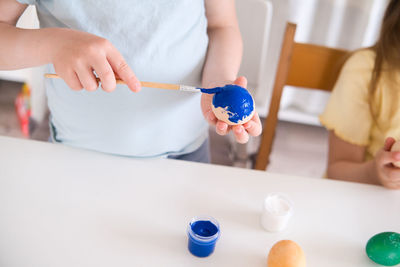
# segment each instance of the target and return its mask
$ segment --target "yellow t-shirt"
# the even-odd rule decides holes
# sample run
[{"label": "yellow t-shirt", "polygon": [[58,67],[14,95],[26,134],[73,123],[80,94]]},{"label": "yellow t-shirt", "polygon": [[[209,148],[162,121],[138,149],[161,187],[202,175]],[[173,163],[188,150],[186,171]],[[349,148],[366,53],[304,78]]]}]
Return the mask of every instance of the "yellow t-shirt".
[{"label": "yellow t-shirt", "polygon": [[382,148],[385,140],[388,136],[400,139],[400,91],[399,74],[396,74],[391,80],[387,73],[382,72],[381,77],[374,93],[370,96],[369,87],[376,53],[369,49],[365,49],[356,52],[349,58],[343,67],[340,74],[325,110],[319,117],[321,123],[329,130],[333,130],[337,136],[343,140],[353,144],[366,147],[365,161],[373,158],[377,151]]}]

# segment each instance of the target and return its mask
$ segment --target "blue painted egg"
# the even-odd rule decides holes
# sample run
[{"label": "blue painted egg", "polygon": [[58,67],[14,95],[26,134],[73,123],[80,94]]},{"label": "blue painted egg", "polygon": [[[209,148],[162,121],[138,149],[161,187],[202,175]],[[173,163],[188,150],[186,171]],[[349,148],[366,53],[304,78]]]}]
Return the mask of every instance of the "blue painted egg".
[{"label": "blue painted egg", "polygon": [[384,232],[376,235],[371,238],[367,243],[366,248],[366,252],[369,258],[373,261],[379,264],[387,266],[392,266],[396,265],[400,263],[400,234],[393,232]]},{"label": "blue painted egg", "polygon": [[253,117],[255,108],[254,105],[254,101],[250,93],[244,88],[240,86],[236,85],[225,85],[227,86],[217,88],[220,89],[214,94],[212,104],[212,109],[214,113],[218,119],[223,121],[230,125],[244,124],[248,121]]}]

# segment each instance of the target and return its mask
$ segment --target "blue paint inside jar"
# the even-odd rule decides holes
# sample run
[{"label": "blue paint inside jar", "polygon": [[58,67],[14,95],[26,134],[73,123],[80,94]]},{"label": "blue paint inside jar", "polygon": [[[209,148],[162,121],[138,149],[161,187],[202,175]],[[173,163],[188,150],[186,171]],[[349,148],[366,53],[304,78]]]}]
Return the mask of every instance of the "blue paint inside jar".
[{"label": "blue paint inside jar", "polygon": [[213,253],[215,246],[220,234],[218,222],[214,219],[210,217],[205,218],[194,218],[189,225],[188,230],[188,248],[190,252],[194,255],[198,257],[206,257]]},{"label": "blue paint inside jar", "polygon": [[216,108],[220,107],[226,110],[229,116],[229,121],[236,123],[244,120],[249,116],[251,116],[254,110],[254,102],[252,97],[250,93],[244,88],[240,86],[236,85],[226,85],[223,87],[218,87],[210,89],[201,89],[201,92],[211,94],[215,94],[212,103],[215,109]]}]

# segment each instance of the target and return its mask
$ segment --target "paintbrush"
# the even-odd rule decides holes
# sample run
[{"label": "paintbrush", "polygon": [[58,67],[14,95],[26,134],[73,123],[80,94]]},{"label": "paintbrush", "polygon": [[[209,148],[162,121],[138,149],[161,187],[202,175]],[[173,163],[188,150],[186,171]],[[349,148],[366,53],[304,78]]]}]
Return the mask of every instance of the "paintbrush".
[{"label": "paintbrush", "polygon": [[[156,88],[161,89],[173,90],[191,92],[200,92],[204,93],[213,94],[218,92],[221,91],[220,87],[212,88],[211,89],[199,88],[193,86],[181,85],[164,83],[148,82],[140,81],[142,87]],[[43,75],[47,78],[62,78],[56,74],[53,74],[47,73]],[[119,84],[126,84],[123,80],[119,79],[116,79],[116,83]],[[100,82],[100,79],[96,77],[97,82]]]}]

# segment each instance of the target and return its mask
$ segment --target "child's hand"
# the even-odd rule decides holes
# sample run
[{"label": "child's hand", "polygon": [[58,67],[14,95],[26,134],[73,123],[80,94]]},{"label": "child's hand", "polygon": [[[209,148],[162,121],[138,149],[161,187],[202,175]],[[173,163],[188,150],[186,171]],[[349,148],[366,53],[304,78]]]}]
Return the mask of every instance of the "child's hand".
[{"label": "child's hand", "polygon": [[[201,105],[202,111],[204,116],[209,123],[216,126],[216,132],[220,135],[225,135],[231,130],[233,131],[236,141],[243,144],[248,142],[249,138],[249,135],[253,136],[257,136],[261,134],[262,128],[259,116],[255,110],[255,113],[251,120],[246,123],[242,125],[237,125],[231,126],[224,122],[217,119],[212,110],[212,101],[213,95],[207,94],[202,94]],[[247,87],[247,79],[244,77],[240,77],[235,80],[234,84],[238,85],[245,88]],[[226,84],[213,84],[212,87],[219,86],[223,86]]]},{"label": "child's hand", "polygon": [[375,162],[376,173],[381,184],[387,188],[392,189],[400,189],[400,168],[395,167],[392,163],[397,162],[395,161],[400,161],[400,152],[391,152],[390,150],[396,140],[390,137],[386,139],[386,140],[383,148],[379,151],[378,151],[374,160]]},{"label": "child's hand", "polygon": [[50,60],[53,64],[56,72],[67,84],[72,90],[78,90],[85,89],[92,92],[98,88],[98,84],[94,71],[101,80],[101,86],[105,91],[110,92],[116,88],[116,75],[125,82],[132,91],[137,92],[141,88],[140,83],[133,72],[117,49],[106,39],[87,33],[70,29],[55,28],[50,38],[50,50],[49,52]]}]

